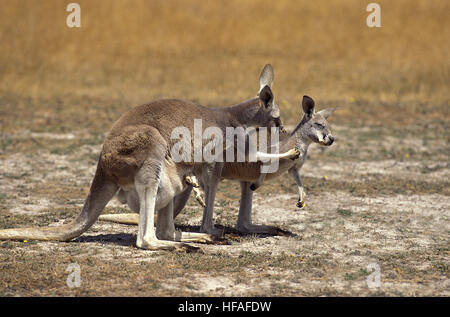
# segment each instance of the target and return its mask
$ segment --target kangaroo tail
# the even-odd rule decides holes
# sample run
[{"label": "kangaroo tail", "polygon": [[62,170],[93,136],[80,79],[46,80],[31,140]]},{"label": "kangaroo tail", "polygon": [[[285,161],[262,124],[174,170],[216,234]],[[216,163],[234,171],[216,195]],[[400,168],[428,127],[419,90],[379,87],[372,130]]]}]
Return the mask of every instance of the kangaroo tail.
[{"label": "kangaroo tail", "polygon": [[132,225],[138,225],[139,215],[140,214],[134,213],[125,213],[121,214],[110,214],[100,215],[99,220],[116,223]]},{"label": "kangaroo tail", "polygon": [[107,204],[114,196],[119,187],[106,174],[102,166],[100,158],[97,168],[96,173],[91,185],[89,194],[85,201],[83,208],[78,217],[71,222],[61,226],[49,227],[16,228],[0,230],[0,240],[23,240],[27,239],[31,240],[54,241],[69,241],[79,236],[90,228],[96,220]]}]

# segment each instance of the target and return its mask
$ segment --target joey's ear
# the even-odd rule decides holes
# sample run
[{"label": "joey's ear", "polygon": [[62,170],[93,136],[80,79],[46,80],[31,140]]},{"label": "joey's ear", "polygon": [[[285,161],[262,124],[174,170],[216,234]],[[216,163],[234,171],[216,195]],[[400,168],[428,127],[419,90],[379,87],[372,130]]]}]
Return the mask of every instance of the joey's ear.
[{"label": "joey's ear", "polygon": [[308,96],[304,95],[306,96],[303,96],[302,105],[303,111],[306,115],[311,116],[314,114],[314,110],[315,104],[313,99]]},{"label": "joey's ear", "polygon": [[274,74],[272,66],[269,64],[267,64],[263,69],[261,72],[259,82],[260,80],[260,93],[265,86],[269,86],[271,89],[273,82],[274,78]]},{"label": "joey's ear", "polygon": [[261,90],[259,94],[259,99],[261,100],[263,107],[263,108],[267,110],[270,107],[273,100],[273,94],[269,86],[265,85]]},{"label": "joey's ear", "polygon": [[321,115],[326,119],[336,110],[339,108],[337,107],[333,107],[335,108],[330,108],[324,109],[318,112],[317,113]]}]

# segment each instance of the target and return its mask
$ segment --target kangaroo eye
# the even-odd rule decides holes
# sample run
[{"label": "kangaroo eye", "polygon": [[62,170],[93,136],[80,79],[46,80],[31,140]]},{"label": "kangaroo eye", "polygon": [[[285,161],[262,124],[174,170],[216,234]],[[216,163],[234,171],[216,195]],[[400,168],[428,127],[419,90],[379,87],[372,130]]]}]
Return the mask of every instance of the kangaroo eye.
[{"label": "kangaroo eye", "polygon": [[319,129],[323,129],[324,127],[324,126],[318,123],[313,124]]}]

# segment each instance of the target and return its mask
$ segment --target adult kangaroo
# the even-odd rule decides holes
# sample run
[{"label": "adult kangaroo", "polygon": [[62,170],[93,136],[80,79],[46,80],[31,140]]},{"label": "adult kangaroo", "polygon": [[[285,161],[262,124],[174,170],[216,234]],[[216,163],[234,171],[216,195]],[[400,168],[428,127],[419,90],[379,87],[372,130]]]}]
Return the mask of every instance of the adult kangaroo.
[{"label": "adult kangaroo", "polygon": [[[279,107],[275,103],[271,87],[273,79],[273,68],[267,64],[260,74],[260,88],[258,96],[233,106],[213,109],[187,101],[172,99],[159,100],[130,109],[116,121],[104,141],[94,178],[80,215],[69,224],[53,227],[20,228],[0,230],[0,240],[21,240],[25,239],[67,241],[76,238],[91,227],[107,204],[119,190],[136,195],[139,202],[139,222],[136,247],[153,250],[183,248],[187,247],[183,242],[197,241],[202,242],[209,239],[209,235],[198,233],[184,233],[176,232],[173,223],[173,198],[187,188],[185,177],[192,174],[194,170],[202,171],[206,182],[212,177],[207,174],[221,169],[215,169],[215,162],[192,162],[187,161],[175,162],[171,154],[171,149],[176,142],[172,137],[172,131],[178,127],[185,127],[194,136],[194,119],[201,119],[203,130],[212,127],[218,127],[225,133],[226,127],[252,126],[281,126]],[[154,231],[154,211],[158,211],[158,219],[172,219],[172,224],[160,224],[165,229]],[[192,158],[198,148],[193,146],[190,153]],[[202,139],[201,149],[207,140]]]},{"label": "adult kangaroo", "polygon": [[[278,146],[279,152],[283,152],[295,147],[300,153],[295,160],[284,158],[280,159],[278,169],[273,173],[265,174],[261,172],[261,162],[225,162],[221,175],[221,179],[239,180],[241,187],[241,195],[239,213],[236,229],[243,233],[276,234],[281,231],[276,227],[264,225],[253,225],[251,216],[252,206],[253,191],[259,187],[265,179],[268,180],[278,177],[287,171],[297,184],[299,193],[299,199],[297,205],[301,209],[304,205],[304,199],[305,193],[300,174],[300,170],[306,161],[308,148],[312,143],[316,143],[326,146],[330,146],[334,141],[330,126],[327,119],[338,107],[325,109],[315,112],[315,103],[313,99],[305,95],[302,100],[302,109],[304,113],[299,122],[293,131],[289,133],[285,132],[281,133]],[[190,195],[193,186],[198,186],[195,183],[183,192],[175,197],[174,202],[174,218],[182,211],[186,204]],[[133,214],[123,213],[125,214],[113,214],[101,216],[103,220],[120,223],[137,224],[137,217]],[[267,135],[267,142],[270,146],[270,135]],[[132,200],[128,200],[128,204],[132,204]]]}]

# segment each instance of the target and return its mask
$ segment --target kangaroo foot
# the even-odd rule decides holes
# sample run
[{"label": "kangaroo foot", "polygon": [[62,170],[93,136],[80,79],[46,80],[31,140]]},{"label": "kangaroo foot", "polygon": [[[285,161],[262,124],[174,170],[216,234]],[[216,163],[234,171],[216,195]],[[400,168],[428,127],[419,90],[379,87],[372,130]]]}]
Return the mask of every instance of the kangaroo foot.
[{"label": "kangaroo foot", "polygon": [[147,241],[138,241],[136,244],[137,247],[142,249],[155,251],[159,250],[176,251],[187,252],[187,253],[191,252],[195,252],[200,250],[200,248],[192,246],[188,244],[184,243],[170,241],[166,241],[155,239],[151,239]]},{"label": "kangaroo foot", "polygon": [[304,201],[300,199],[299,199],[296,205],[299,209],[303,209],[306,205]]}]

